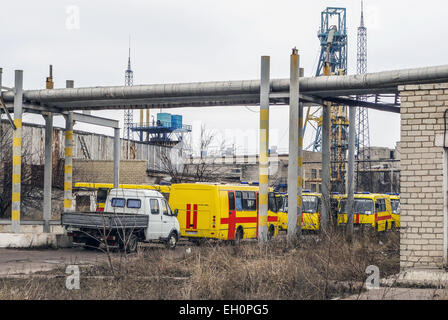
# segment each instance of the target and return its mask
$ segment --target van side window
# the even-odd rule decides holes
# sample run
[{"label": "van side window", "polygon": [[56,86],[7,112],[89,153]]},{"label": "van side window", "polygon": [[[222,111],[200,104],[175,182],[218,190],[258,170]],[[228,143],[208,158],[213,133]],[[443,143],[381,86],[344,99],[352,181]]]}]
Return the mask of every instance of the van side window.
[{"label": "van side window", "polygon": [[236,209],[237,211],[241,211],[243,210],[242,203],[242,193],[241,191],[237,191],[235,192],[236,198]]},{"label": "van side window", "polygon": [[229,211],[234,211],[235,209],[235,194],[233,192],[229,192],[228,195],[229,207]]},{"label": "van side window", "polygon": [[268,195],[268,210],[272,211],[273,212],[278,212],[277,207],[277,205],[275,199],[274,193],[270,192]]},{"label": "van side window", "polygon": [[123,208],[125,207],[125,204],[126,202],[124,198],[112,198],[111,203],[112,207],[116,207]]},{"label": "van side window", "polygon": [[160,213],[158,200],[156,199],[150,199],[150,206],[151,214],[158,214]]},{"label": "van side window", "polygon": [[127,208],[130,208],[137,209],[141,208],[141,200],[139,199],[128,199],[127,202]]},{"label": "van side window", "polygon": [[163,201],[162,199],[163,206],[161,206],[166,208],[166,212],[164,209],[164,214],[167,215],[172,216],[173,214],[169,205],[167,201],[164,199]]},{"label": "van side window", "polygon": [[250,211],[256,211],[256,193],[254,192],[253,192],[246,191],[242,192],[242,206],[243,210]]},{"label": "van side window", "polygon": [[167,206],[166,201],[162,200],[161,203],[162,201],[162,212],[164,215],[168,215],[169,213]]},{"label": "van side window", "polygon": [[379,199],[376,201],[377,205],[377,212],[385,212],[386,210],[386,206],[385,199]]}]

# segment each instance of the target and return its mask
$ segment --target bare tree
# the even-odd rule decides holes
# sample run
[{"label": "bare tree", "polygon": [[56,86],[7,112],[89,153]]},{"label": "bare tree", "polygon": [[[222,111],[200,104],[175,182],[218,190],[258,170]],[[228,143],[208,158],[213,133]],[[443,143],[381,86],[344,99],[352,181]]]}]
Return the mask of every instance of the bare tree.
[{"label": "bare tree", "polygon": [[[43,166],[33,165],[32,162],[33,152],[30,143],[30,139],[23,138],[24,143],[22,147],[21,183],[21,202],[25,212],[30,209],[40,209],[42,204],[43,195],[42,180],[43,182],[42,169]],[[0,132],[0,217],[5,217],[11,206],[12,190],[12,138],[13,128],[4,126]]]},{"label": "bare tree", "polygon": [[186,140],[170,149],[168,148],[163,149],[160,155],[161,171],[170,176],[172,183],[179,183],[191,181],[199,182],[203,182],[207,181],[211,182],[219,180],[224,168],[222,164],[216,162],[216,157],[210,154],[210,148],[213,142],[215,142],[216,135],[214,131],[207,131],[204,125],[201,128],[199,147],[199,155],[195,158],[191,152],[192,147]]}]

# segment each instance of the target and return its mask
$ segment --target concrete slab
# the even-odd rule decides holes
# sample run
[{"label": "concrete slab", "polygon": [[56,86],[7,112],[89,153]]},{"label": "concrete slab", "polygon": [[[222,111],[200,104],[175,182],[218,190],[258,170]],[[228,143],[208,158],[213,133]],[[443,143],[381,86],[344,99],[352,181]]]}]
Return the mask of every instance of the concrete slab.
[{"label": "concrete slab", "polygon": [[63,248],[70,247],[72,246],[72,242],[70,238],[63,234],[51,233],[0,233],[0,248]]},{"label": "concrete slab", "polygon": [[396,275],[381,280],[381,285],[388,286],[412,287],[429,288],[448,288],[448,272],[442,269],[437,269],[415,269],[405,270]]}]

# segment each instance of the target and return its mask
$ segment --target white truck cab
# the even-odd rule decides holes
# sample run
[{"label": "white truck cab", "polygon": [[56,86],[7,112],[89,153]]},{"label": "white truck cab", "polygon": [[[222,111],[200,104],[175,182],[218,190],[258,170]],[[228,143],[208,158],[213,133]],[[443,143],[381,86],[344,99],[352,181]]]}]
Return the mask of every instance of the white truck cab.
[{"label": "white truck cab", "polygon": [[[72,235],[75,243],[85,243],[85,249],[94,249],[100,246],[102,240],[107,235],[108,244],[118,246],[130,252],[137,250],[137,242],[163,242],[170,248],[174,248],[180,237],[180,227],[177,218],[177,210],[173,212],[164,197],[160,192],[153,190],[129,189],[111,189],[107,197],[104,212],[68,212],[61,215],[61,223]],[[107,229],[106,235],[103,234],[105,229]]]},{"label": "white truck cab", "polygon": [[106,201],[105,212],[111,212],[119,214],[140,214],[149,216],[149,222],[148,227],[145,231],[146,241],[168,239],[171,233],[175,233],[178,237],[180,234],[180,227],[176,215],[169,206],[167,201],[160,192],[153,190],[129,189],[112,189],[109,193]]}]

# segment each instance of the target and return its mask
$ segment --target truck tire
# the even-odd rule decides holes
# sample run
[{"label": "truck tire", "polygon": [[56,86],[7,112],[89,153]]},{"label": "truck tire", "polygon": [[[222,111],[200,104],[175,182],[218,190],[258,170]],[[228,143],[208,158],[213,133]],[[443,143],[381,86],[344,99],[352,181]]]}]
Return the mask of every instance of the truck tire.
[{"label": "truck tire", "polygon": [[132,235],[129,235],[127,240],[125,244],[121,244],[121,247],[125,247],[124,250],[127,253],[132,253],[137,252],[138,248],[138,240],[136,235],[134,234],[130,234]]},{"label": "truck tire", "polygon": [[239,245],[244,238],[244,231],[242,227],[240,225],[237,230],[235,234],[235,238],[234,243],[238,245]]},{"label": "truck tire", "polygon": [[173,231],[171,231],[171,232],[167,239],[165,244],[168,249],[175,249],[178,240],[177,233]]},{"label": "truck tire", "polygon": [[271,226],[270,224],[267,236],[268,240],[271,240],[274,236],[275,232],[275,228],[272,224]]}]

